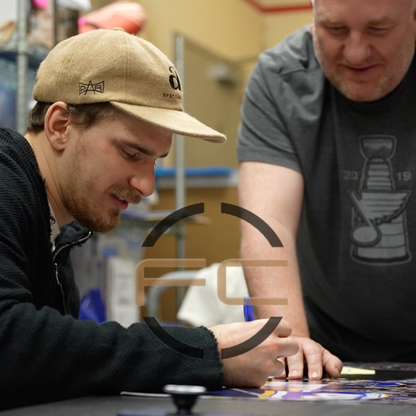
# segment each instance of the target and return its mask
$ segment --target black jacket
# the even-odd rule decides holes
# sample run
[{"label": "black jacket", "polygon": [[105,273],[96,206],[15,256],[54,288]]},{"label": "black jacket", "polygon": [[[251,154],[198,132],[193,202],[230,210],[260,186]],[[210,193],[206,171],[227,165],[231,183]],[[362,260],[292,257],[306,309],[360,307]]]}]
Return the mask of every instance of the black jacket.
[{"label": "black jacket", "polygon": [[207,328],[167,327],[170,334],[184,343],[204,350],[204,359],[193,358],[175,351],[160,341],[144,323],[137,323],[127,329],[114,322],[98,325],[91,321],[81,321],[77,319],[79,311],[79,295],[73,277],[69,256],[70,247],[88,239],[89,231],[74,223],[62,228],[56,242],[55,252],[51,252],[50,233],[50,214],[45,187],[33,151],[25,138],[12,130],[0,129],[0,405],[1,409],[72,398],[85,395],[117,394],[122,390],[157,392],[167,383],[203,385],[211,389],[219,388],[225,379],[214,336]]}]

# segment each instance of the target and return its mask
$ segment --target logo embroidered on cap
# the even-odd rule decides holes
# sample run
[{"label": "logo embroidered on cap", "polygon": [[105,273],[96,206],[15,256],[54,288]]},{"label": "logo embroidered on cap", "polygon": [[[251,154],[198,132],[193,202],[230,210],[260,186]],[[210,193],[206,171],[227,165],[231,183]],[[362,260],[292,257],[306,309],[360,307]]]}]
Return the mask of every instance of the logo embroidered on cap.
[{"label": "logo embroidered on cap", "polygon": [[180,81],[179,76],[173,66],[172,65],[169,69],[170,73],[174,74],[169,76],[169,81],[172,88],[172,89],[181,91],[181,85]]},{"label": "logo embroidered on cap", "polygon": [[83,95],[81,94],[87,95],[88,92],[99,93],[104,93],[104,81],[103,81],[99,83],[93,84],[91,80],[90,80],[88,84],[83,83],[79,82],[79,95]]}]

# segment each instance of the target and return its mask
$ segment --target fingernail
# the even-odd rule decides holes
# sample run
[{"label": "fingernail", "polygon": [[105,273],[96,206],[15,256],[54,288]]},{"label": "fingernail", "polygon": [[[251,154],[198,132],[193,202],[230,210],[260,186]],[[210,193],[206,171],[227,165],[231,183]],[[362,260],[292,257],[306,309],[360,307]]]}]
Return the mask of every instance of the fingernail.
[{"label": "fingernail", "polygon": [[295,370],[291,371],[289,376],[298,376],[300,374],[298,370]]},{"label": "fingernail", "polygon": [[318,372],[317,371],[313,371],[311,374],[311,378],[318,378]]}]

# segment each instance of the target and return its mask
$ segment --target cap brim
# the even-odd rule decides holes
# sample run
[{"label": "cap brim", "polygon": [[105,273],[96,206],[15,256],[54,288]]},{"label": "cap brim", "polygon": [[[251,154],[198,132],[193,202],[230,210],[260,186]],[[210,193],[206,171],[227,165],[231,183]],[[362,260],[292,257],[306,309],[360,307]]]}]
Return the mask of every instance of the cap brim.
[{"label": "cap brim", "polygon": [[144,121],[172,132],[177,134],[199,138],[215,143],[224,143],[226,140],[226,136],[212,129],[191,116],[184,112],[175,110],[141,106],[111,101],[110,102],[111,104],[125,112]]}]

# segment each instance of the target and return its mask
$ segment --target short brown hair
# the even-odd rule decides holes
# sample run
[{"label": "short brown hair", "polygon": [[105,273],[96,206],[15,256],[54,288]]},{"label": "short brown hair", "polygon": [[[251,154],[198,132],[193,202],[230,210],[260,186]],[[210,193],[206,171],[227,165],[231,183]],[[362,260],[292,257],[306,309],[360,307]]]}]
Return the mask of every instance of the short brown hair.
[{"label": "short brown hair", "polygon": [[[118,110],[108,102],[103,103],[83,104],[79,105],[67,104],[67,109],[74,123],[80,125],[87,127],[91,126],[97,119],[113,115],[120,110]],[[37,102],[30,112],[28,120],[27,131],[31,133],[38,134],[44,130],[44,121],[47,112],[52,103],[41,102]]]}]

